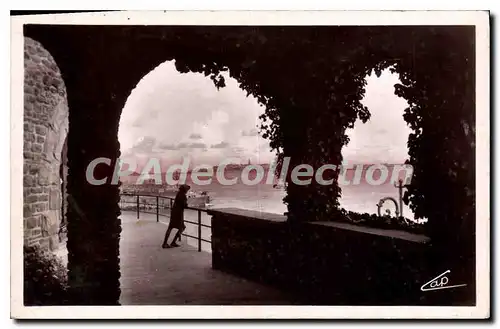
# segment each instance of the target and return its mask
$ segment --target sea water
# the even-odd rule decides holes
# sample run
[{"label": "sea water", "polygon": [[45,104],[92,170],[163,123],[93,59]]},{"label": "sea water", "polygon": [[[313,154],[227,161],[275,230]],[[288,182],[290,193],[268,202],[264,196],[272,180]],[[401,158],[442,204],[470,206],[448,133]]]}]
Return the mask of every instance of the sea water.
[{"label": "sea water", "polygon": [[[274,188],[272,184],[266,184],[262,183],[251,186],[239,182],[233,185],[221,185],[217,180],[213,180],[209,185],[199,186],[191,185],[193,190],[202,191],[207,191],[211,198],[212,208],[239,208],[258,211],[281,214],[286,212],[287,208],[283,201],[286,194],[286,190]],[[399,199],[399,191],[392,183],[388,182],[378,186],[369,184],[362,181],[359,185],[347,185],[341,187],[342,191],[340,201],[340,206],[348,210],[362,213],[377,214],[377,205],[382,197],[391,197],[398,201]],[[395,207],[393,203],[389,202],[385,202],[382,207],[383,214],[388,209],[393,216],[395,213]],[[414,218],[413,213],[409,207],[403,204],[403,215],[410,219]]]}]

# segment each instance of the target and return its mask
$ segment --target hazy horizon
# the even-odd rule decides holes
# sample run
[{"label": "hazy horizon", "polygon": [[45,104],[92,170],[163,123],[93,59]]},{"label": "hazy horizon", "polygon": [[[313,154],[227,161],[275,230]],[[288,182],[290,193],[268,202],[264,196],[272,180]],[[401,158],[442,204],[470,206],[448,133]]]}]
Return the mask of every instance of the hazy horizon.
[{"label": "hazy horizon", "polygon": [[[389,167],[399,165],[404,165],[404,163],[349,163],[345,165],[349,167],[347,170],[355,170],[355,168],[351,168],[351,166],[355,167],[360,166],[364,166],[383,165]],[[229,166],[242,166],[238,168],[234,167],[229,167],[225,169],[229,169],[236,170],[241,169],[249,164],[242,164],[230,163]],[[168,169],[172,166],[177,166],[173,172],[178,171],[177,165],[180,163],[174,164],[168,165],[167,170],[164,170],[165,166],[160,167],[162,173],[169,173]],[[265,167],[271,165],[271,163],[251,163],[251,165],[256,165]],[[131,174],[132,175],[136,174],[139,175],[143,172],[144,166],[143,168],[134,170]],[[147,173],[153,173],[155,169],[151,168]],[[190,172],[195,168],[191,167],[188,167],[188,172]],[[216,167],[219,165],[206,165],[212,168]],[[291,169],[289,167],[289,172]],[[368,168],[364,168],[364,170]]]}]

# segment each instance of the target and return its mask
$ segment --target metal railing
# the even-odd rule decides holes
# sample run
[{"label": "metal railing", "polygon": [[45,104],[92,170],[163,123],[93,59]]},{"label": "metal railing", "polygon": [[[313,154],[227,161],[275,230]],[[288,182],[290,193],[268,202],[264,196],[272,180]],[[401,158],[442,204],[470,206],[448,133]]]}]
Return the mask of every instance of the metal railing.
[{"label": "metal railing", "polygon": [[[172,209],[174,201],[174,197],[169,197],[150,194],[126,193],[120,193],[120,209],[130,211],[132,210],[136,211],[137,219],[140,219],[140,213],[156,214],[156,221],[160,222],[160,216],[170,218],[171,209]],[[184,210],[193,210],[197,212],[197,222],[184,219],[184,222],[189,224],[196,225],[198,236],[194,236],[183,232],[182,236],[198,240],[197,241],[198,252],[202,252],[202,242],[211,243],[211,240],[204,239],[202,236],[202,227],[210,228],[212,226],[202,223],[202,212],[207,213],[207,209],[187,206]],[[152,200],[152,202],[147,202],[148,200]]]}]

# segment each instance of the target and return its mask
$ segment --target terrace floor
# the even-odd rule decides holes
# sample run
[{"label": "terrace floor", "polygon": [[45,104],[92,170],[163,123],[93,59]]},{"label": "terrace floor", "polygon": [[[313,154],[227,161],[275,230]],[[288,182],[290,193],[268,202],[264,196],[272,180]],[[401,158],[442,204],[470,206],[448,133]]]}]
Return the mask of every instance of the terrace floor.
[{"label": "terrace floor", "polygon": [[121,305],[184,305],[188,304],[205,305],[291,305],[296,304],[293,297],[272,287],[249,281],[211,268],[211,253],[203,251],[199,253],[196,248],[187,244],[184,237],[181,247],[166,249],[160,248],[167,226],[168,218],[160,216],[160,222],[156,222],[156,215],[140,213],[140,220],[136,219],[136,213],[125,211],[121,215],[122,223],[122,231],[120,245],[121,271]]},{"label": "terrace floor", "polygon": [[[121,294],[120,305],[298,305],[296,298],[283,291],[216,270],[211,268],[211,258],[210,247],[206,242],[203,246],[204,251],[198,252],[195,240],[191,239],[190,244],[186,243],[187,237],[182,237],[181,247],[166,249],[161,248],[168,221],[167,217],[161,216],[158,223],[154,214],[140,213],[139,221],[135,211],[121,211],[122,229],[120,242]],[[55,253],[66,263],[67,259],[67,252],[63,248]],[[187,232],[195,236],[196,227],[187,224]],[[192,214],[186,213],[186,219],[194,221],[196,216]],[[207,238],[207,234],[202,234]]]}]

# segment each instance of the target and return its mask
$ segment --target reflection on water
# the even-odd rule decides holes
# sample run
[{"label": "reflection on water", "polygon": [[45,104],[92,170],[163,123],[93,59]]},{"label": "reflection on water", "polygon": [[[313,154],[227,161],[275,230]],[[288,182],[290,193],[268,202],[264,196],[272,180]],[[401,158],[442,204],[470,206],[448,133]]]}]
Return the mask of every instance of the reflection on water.
[{"label": "reflection on water", "polygon": [[[203,186],[203,190],[207,191],[211,197],[213,208],[222,208],[233,207],[266,212],[283,214],[287,210],[285,205],[282,201],[286,194],[284,190],[276,189],[271,185],[261,184],[254,186],[249,186],[241,184],[237,184],[232,186],[224,186],[213,182],[209,185]],[[364,213],[377,214],[377,204],[381,198],[390,196],[398,200],[398,189],[390,184],[386,184],[379,186],[372,186],[368,184],[363,184],[359,185],[350,185],[342,187],[342,196],[340,200],[340,205],[348,210]],[[412,219],[415,217],[407,205],[403,205],[403,213],[405,217]],[[383,209],[390,209],[392,215],[394,213],[394,206],[389,203],[385,203]],[[194,190],[199,187],[193,186]]]}]

